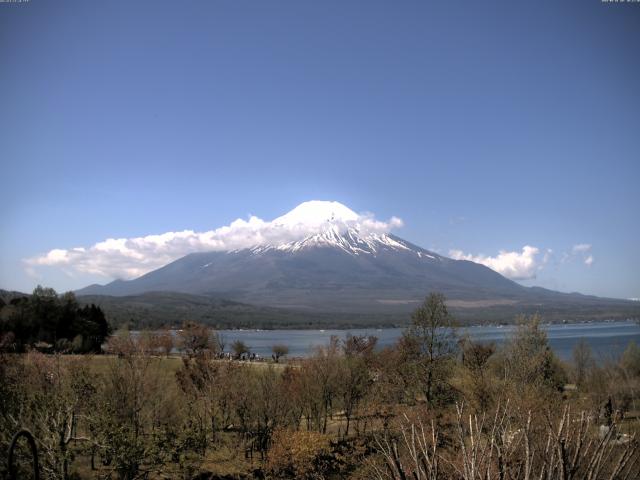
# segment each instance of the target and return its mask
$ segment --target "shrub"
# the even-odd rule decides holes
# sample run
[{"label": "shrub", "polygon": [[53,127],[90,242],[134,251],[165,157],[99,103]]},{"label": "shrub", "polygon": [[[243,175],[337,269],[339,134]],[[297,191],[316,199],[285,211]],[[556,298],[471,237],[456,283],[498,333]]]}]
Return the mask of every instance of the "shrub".
[{"label": "shrub", "polygon": [[272,439],[272,444],[265,467],[267,474],[277,478],[288,478],[309,479],[321,477],[329,470],[331,463],[329,436],[316,432],[294,431],[281,429],[274,432]]}]

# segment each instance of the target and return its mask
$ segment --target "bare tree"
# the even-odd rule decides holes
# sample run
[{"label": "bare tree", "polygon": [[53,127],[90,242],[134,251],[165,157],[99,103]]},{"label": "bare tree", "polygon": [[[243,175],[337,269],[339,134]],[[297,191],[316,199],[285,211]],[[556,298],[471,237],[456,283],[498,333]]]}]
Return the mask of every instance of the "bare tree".
[{"label": "bare tree", "polygon": [[462,352],[462,364],[464,368],[461,373],[463,389],[466,397],[470,399],[477,408],[482,412],[487,411],[493,400],[494,392],[495,388],[489,370],[489,361],[496,351],[494,343],[484,344],[475,342],[468,338],[464,338],[460,343]]},{"label": "bare tree", "polygon": [[289,347],[285,345],[281,344],[277,344],[272,347],[272,349],[273,357],[276,363],[278,363],[280,358],[289,354]]},{"label": "bare tree", "polygon": [[375,441],[377,448],[383,459],[382,465],[374,461],[368,461],[375,479],[402,480],[412,479],[419,480],[436,480],[440,478],[439,432],[433,420],[427,426],[420,420],[413,422],[405,415],[400,424],[400,433],[399,438],[388,435],[376,437]]},{"label": "bare tree", "polygon": [[231,345],[231,347],[236,357],[238,358],[245,354],[249,353],[249,348],[244,342],[240,340],[235,340]]},{"label": "bare tree", "polygon": [[340,359],[337,371],[336,380],[339,394],[341,399],[346,421],[346,425],[344,435],[348,437],[352,417],[353,417],[359,405],[367,394],[369,388],[372,382],[372,379],[365,361],[362,357],[354,356],[348,356]]},{"label": "bare tree", "polygon": [[158,338],[157,342],[160,349],[167,357],[170,355],[173,350],[174,346],[174,338],[170,330],[164,330],[158,334]]},{"label": "bare tree", "polygon": [[431,293],[425,300],[422,306],[415,310],[412,315],[412,323],[404,334],[403,341],[404,348],[408,350],[419,383],[426,400],[430,405],[434,405],[442,401],[447,397],[448,381],[451,371],[451,364],[456,348],[454,322],[447,309],[444,296],[437,293]]},{"label": "bare tree", "polygon": [[370,466],[375,478],[399,480],[414,479],[459,478],[465,480],[529,480],[547,479],[624,480],[636,478],[640,459],[638,444],[635,435],[621,434],[616,425],[599,431],[593,428],[593,421],[584,413],[572,415],[566,406],[558,417],[549,411],[544,418],[534,419],[531,411],[519,416],[508,403],[498,407],[492,417],[465,412],[463,405],[456,405],[455,442],[450,448],[437,440],[442,436],[441,429],[432,421],[427,429],[420,419],[412,421],[406,416],[401,422],[397,436],[378,436],[376,441],[382,464],[370,460]]},{"label": "bare tree", "polygon": [[210,351],[216,353],[219,349],[219,341],[216,333],[206,326],[192,322],[186,322],[180,331],[179,331],[180,343],[181,348],[189,355],[196,355],[203,351]]},{"label": "bare tree", "polygon": [[589,372],[593,368],[594,364],[591,349],[588,344],[583,338],[575,346],[572,351],[573,359],[574,375],[575,381],[578,386],[583,386]]}]

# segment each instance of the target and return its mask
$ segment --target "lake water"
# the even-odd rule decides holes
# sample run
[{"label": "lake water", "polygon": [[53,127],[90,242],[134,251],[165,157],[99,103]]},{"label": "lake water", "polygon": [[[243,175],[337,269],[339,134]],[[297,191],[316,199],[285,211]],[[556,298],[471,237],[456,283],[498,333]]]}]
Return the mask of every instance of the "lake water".
[{"label": "lake water", "polygon": [[[309,355],[315,346],[326,345],[333,334],[343,339],[347,334],[358,335],[373,335],[378,337],[378,345],[382,347],[392,345],[401,335],[404,329],[400,328],[372,329],[334,330],[221,330],[217,332],[224,338],[227,351],[233,341],[240,340],[249,346],[252,352],[265,357],[271,357],[271,347],[279,343],[289,346],[289,356],[302,357]],[[544,329],[547,333],[551,347],[562,360],[571,360],[572,350],[577,342],[583,339],[591,346],[595,358],[601,361],[616,358],[622,353],[631,340],[640,345],[640,325],[634,322],[601,322],[545,325]],[[473,326],[458,329],[460,336],[467,332],[472,339],[483,342],[503,343],[515,330],[516,326]]]}]

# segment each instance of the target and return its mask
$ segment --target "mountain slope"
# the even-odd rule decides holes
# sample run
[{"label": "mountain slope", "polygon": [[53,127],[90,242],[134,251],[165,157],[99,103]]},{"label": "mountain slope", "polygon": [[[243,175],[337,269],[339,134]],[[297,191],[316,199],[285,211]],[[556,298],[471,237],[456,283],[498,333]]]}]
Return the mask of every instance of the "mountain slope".
[{"label": "mountain slope", "polygon": [[307,202],[272,222],[278,234],[278,227],[284,232],[300,231],[299,238],[283,241],[276,240],[242,250],[193,253],[131,281],[118,280],[104,286],[90,286],[76,292],[80,295],[130,296],[151,292],[178,292],[195,295],[220,297],[243,303],[307,312],[341,312],[383,314],[395,314],[411,311],[431,290],[445,294],[452,306],[458,309],[542,309],[553,305],[572,306],[624,306],[626,313],[629,302],[555,292],[539,288],[524,287],[479,264],[470,261],[450,259],[416,246],[367,222],[346,207],[335,202]]}]

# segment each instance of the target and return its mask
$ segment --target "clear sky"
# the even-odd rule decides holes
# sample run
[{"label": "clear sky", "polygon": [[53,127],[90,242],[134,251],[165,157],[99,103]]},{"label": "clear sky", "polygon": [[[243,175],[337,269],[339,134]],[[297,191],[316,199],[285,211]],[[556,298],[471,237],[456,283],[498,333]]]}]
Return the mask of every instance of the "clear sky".
[{"label": "clear sky", "polygon": [[254,215],[268,221],[309,199],[337,200],[357,212],[373,212],[378,219],[402,218],[404,226],[392,230],[399,236],[440,253],[496,265],[524,264],[523,284],[625,298],[640,296],[640,3],[603,3],[599,0],[515,2],[511,1],[207,1],[165,2],[136,0],[93,2],[31,0],[25,3],[0,3],[0,288],[29,291],[39,282],[63,291],[110,279],[73,264],[34,265],[33,260],[55,249],[89,248],[109,238],[131,238],[183,230],[208,231]]}]

